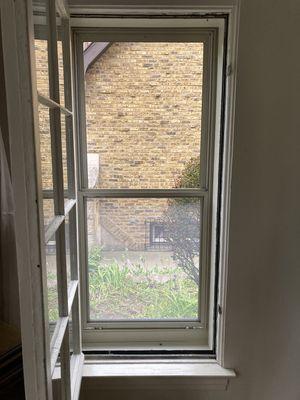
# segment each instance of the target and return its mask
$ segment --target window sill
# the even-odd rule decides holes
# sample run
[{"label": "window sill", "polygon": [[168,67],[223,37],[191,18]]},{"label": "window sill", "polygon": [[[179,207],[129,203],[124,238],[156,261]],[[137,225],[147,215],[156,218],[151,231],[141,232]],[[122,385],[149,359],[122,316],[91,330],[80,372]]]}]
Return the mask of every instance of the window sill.
[{"label": "window sill", "polygon": [[157,360],[149,360],[85,360],[82,377],[85,384],[92,388],[103,387],[103,383],[107,389],[115,389],[115,378],[129,378],[135,380],[135,387],[141,385],[141,389],[145,387],[145,379],[151,380],[151,388],[173,387],[178,385],[181,388],[185,386],[196,390],[205,389],[226,390],[230,379],[235,378],[237,374],[232,370],[221,367],[216,361],[208,360]]}]

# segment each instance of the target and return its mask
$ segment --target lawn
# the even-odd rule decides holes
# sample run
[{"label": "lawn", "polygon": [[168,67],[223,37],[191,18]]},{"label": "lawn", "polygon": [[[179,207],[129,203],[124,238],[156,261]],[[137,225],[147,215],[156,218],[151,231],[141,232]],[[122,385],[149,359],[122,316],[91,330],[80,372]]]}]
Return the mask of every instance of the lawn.
[{"label": "lawn", "polygon": [[50,323],[51,322],[56,322],[58,318],[58,302],[57,287],[49,287],[48,285],[48,305],[49,315],[48,315]]},{"label": "lawn", "polygon": [[90,250],[89,259],[89,282],[90,304],[90,316],[91,320],[108,319],[171,319],[184,318],[197,319],[198,291],[197,285],[182,270],[177,267],[167,267],[155,265],[149,269],[145,267],[143,258],[138,262],[131,263],[126,260],[122,262],[113,260],[108,264],[103,263],[101,257],[101,252],[99,248],[94,248]]},{"label": "lawn", "polygon": [[[198,319],[198,288],[194,281],[185,274],[179,267],[173,266],[154,265],[150,268],[146,267],[142,258],[137,262],[130,262],[124,256],[124,261],[109,260],[111,261],[103,263],[101,250],[98,246],[90,249],[88,262],[89,268],[89,292],[90,320],[139,319]],[[48,296],[49,320],[54,323],[58,317],[56,274],[48,271]]]}]

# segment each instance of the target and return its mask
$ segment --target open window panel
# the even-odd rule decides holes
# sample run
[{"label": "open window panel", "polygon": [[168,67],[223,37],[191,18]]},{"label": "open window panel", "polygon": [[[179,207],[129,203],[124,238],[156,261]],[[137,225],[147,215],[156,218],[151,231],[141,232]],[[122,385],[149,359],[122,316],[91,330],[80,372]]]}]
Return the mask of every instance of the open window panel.
[{"label": "open window panel", "polygon": [[219,154],[222,74],[223,64],[224,20],[213,20],[170,18],[172,19],[134,20],[131,28],[118,26],[114,28],[82,28],[75,30],[75,47],[76,83],[78,106],[78,176],[82,322],[83,346],[86,351],[110,352],[136,354],[214,354],[214,346],[216,297],[215,286],[217,279],[216,273],[219,178]]},{"label": "open window panel", "polygon": [[52,399],[52,379],[60,380],[61,399],[78,399],[84,358],[81,349],[81,334],[79,280],[77,237],[77,193],[75,178],[72,90],[71,63],[71,48],[69,18],[64,1],[53,1],[43,0],[33,2],[34,44],[36,83],[38,94],[38,110],[39,134],[36,141],[37,153],[37,185],[40,189],[39,197],[40,223],[43,228],[43,239],[41,243],[45,332],[47,345],[46,354],[49,387],[48,394]]}]

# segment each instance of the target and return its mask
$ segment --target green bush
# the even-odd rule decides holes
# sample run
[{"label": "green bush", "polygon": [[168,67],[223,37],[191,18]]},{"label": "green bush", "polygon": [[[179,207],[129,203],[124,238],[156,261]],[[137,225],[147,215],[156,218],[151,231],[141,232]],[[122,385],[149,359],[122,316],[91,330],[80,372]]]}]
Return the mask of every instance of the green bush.
[{"label": "green bush", "polygon": [[[153,266],[152,270],[147,269],[142,261],[136,263],[132,263],[111,261],[110,263],[100,265],[94,269],[90,270],[89,277],[89,290],[91,313],[91,319],[98,319],[108,318],[117,319],[140,319],[197,318],[197,310],[198,288],[191,280],[184,276],[179,269],[160,266]],[[94,253],[90,256],[94,259]]]},{"label": "green bush", "polygon": [[[200,213],[199,200],[195,198],[177,198],[169,200],[168,207],[163,218],[166,229],[166,233],[167,239],[173,251],[173,259],[182,270],[194,281],[198,284],[199,280],[199,273],[198,260],[195,264],[195,259],[199,257],[200,243]],[[176,183],[176,187],[181,188],[196,188],[200,186],[200,157],[190,159],[181,176]]]},{"label": "green bush", "polygon": [[92,271],[96,269],[100,266],[102,259],[102,247],[100,246],[94,245],[89,249],[88,258],[88,267],[90,271]]},{"label": "green bush", "polygon": [[195,188],[200,187],[200,157],[195,157],[190,160],[183,171],[181,176],[177,179],[176,183],[176,187],[179,188]]}]

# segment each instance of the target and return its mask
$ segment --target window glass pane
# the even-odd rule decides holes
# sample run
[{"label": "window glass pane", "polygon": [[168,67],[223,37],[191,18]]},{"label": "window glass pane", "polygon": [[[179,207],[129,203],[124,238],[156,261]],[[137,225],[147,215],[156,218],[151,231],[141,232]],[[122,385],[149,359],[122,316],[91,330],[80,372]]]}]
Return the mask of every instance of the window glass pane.
[{"label": "window glass pane", "polygon": [[58,57],[59,73],[59,77],[60,95],[60,104],[64,105],[65,104],[64,93],[64,73],[63,62],[63,58],[62,41],[58,41],[57,43],[58,49]]},{"label": "window glass pane", "polygon": [[117,42],[113,43],[95,42],[86,42],[83,47],[84,67],[87,146],[88,188],[156,188],[199,187],[202,96],[203,64],[203,43],[165,43]]},{"label": "window glass pane", "polygon": [[47,280],[48,296],[48,307],[50,327],[51,337],[54,329],[54,325],[57,320],[59,315],[58,306],[58,301],[57,278],[57,274],[56,251],[56,241],[54,235],[47,244],[45,249],[46,253]]},{"label": "window glass pane", "polygon": [[61,132],[62,148],[62,152],[63,172],[64,187],[65,193],[65,199],[69,199],[68,190],[68,172],[69,174],[68,167],[68,162],[67,143],[66,122],[66,118],[70,118],[65,116],[65,114],[61,113]]},{"label": "window glass pane", "polygon": [[[77,312],[78,302],[78,290],[75,295],[71,313],[70,314],[69,331],[70,335],[69,337],[70,349],[70,353],[71,355],[75,355],[79,353],[78,344],[79,346],[78,339],[79,339],[78,330],[79,317]],[[75,359],[71,357],[71,370],[72,372],[75,366],[74,363]]]},{"label": "window glass pane", "polygon": [[62,31],[61,19],[58,15],[56,19],[57,27],[57,54],[58,58],[59,78],[59,85],[60,99],[60,103],[61,105],[65,105],[64,86],[64,67],[63,56],[63,52]]},{"label": "window glass pane", "polygon": [[39,93],[49,98],[49,84],[48,61],[48,54],[47,50],[48,44],[47,40],[35,39],[35,45],[36,67],[37,89]]},{"label": "window glass pane", "polygon": [[44,221],[45,225],[48,225],[54,215],[53,183],[52,170],[52,162],[51,139],[50,126],[49,109],[43,105],[39,104],[38,110],[39,114],[39,122],[40,144],[40,153],[41,171],[41,175],[43,195],[43,201]]},{"label": "window glass pane", "polygon": [[[76,375],[77,369],[76,367],[78,360],[76,360],[76,355],[75,336],[77,328],[76,327],[76,323],[74,323],[76,317],[74,316],[75,312],[73,304],[71,315],[70,313],[69,326],[69,342],[70,360],[70,364],[71,380],[72,380],[76,379]],[[76,300],[76,296],[74,300],[75,302]]]},{"label": "window glass pane", "polygon": [[65,223],[65,231],[66,249],[66,258],[67,276],[68,284],[70,283],[71,277],[71,266],[70,247],[70,223],[69,216],[66,216]]},{"label": "window glass pane", "polygon": [[35,40],[34,41],[35,52],[36,70],[37,88],[40,93],[49,98],[49,82],[48,59],[48,22],[46,16],[46,0],[40,0],[38,1],[33,1],[34,27]]},{"label": "window glass pane", "polygon": [[87,201],[88,262],[89,274],[89,299],[91,320],[176,319],[198,320],[200,230],[201,203],[199,199],[189,198],[177,198],[175,199],[92,199]]},{"label": "window glass pane", "polygon": [[71,311],[69,318],[69,327],[68,325],[69,333],[69,344],[70,356],[72,356],[74,351],[73,338],[73,334],[72,313]]},{"label": "window glass pane", "polygon": [[[43,202],[44,218],[44,222],[45,228],[49,225],[52,220],[54,216],[54,203],[53,198],[48,199],[44,197]],[[52,196],[52,194],[49,195]]]}]

